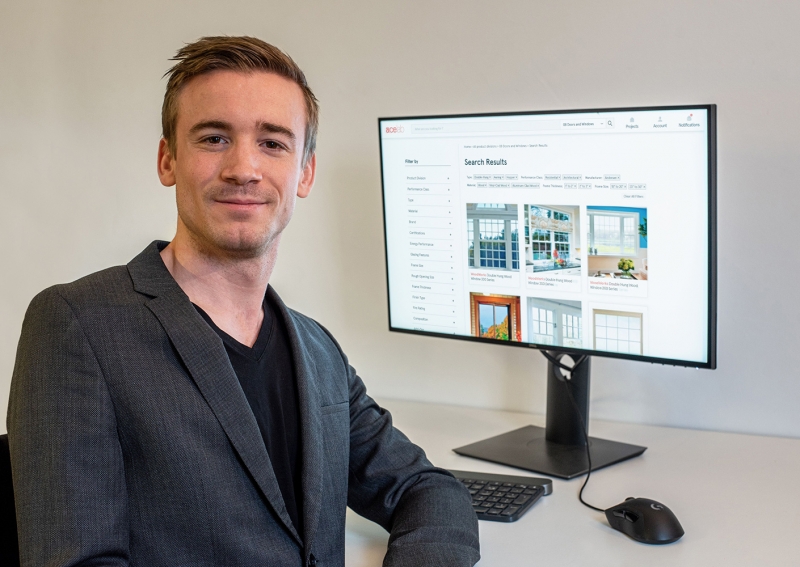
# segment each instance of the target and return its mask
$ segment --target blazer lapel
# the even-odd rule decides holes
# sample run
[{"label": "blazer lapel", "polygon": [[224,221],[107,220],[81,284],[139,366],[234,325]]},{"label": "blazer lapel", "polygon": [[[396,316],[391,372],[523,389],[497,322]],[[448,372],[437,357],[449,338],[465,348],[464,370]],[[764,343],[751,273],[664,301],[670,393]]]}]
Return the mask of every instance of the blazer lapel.
[{"label": "blazer lapel", "polygon": [[304,540],[306,549],[313,549],[313,541],[320,515],[324,461],[323,438],[319,392],[317,382],[319,374],[304,337],[291,313],[270,285],[267,293],[277,306],[287,329],[289,342],[291,346],[298,392],[302,449],[302,464],[301,479],[303,496]]},{"label": "blazer lapel", "polygon": [[265,446],[255,418],[238,381],[222,342],[196,311],[164,265],[158,252],[167,244],[155,242],[127,265],[136,290],[153,298],[145,304],[159,320],[200,391],[265,498],[288,530],[301,546],[302,541],[290,519]]}]

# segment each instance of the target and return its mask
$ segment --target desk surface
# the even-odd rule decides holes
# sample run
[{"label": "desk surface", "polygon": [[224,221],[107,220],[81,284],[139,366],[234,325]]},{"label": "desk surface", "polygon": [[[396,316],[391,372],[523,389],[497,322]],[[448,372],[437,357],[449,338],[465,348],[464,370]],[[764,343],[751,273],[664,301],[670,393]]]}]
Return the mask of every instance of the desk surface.
[{"label": "desk surface", "polygon": [[[555,479],[553,494],[540,500],[524,517],[514,524],[480,522],[482,565],[510,567],[540,565],[587,566],[645,565],[649,567],[665,566],[756,565],[760,567],[800,565],[800,440],[700,431],[591,420],[591,435],[649,447],[642,456],[594,473],[584,494],[586,501],[603,508],[620,503],[628,496],[642,496],[665,503],[677,515],[687,534],[675,544],[660,546],[641,545],[609,527],[603,515],[580,505],[577,495],[584,478],[567,481]],[[445,468],[536,476],[536,474],[456,455],[453,448],[529,424],[543,426],[543,416],[383,399],[379,402],[393,413],[395,424],[413,441],[423,447],[434,464]],[[386,549],[387,534],[379,527],[348,511],[346,561],[348,567],[379,567]]]}]

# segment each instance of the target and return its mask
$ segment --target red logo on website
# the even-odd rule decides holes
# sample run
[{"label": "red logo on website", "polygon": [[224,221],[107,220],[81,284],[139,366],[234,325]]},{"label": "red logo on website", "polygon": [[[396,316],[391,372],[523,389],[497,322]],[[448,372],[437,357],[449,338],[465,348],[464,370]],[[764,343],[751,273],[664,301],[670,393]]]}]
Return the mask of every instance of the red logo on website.
[{"label": "red logo on website", "polygon": [[384,129],[386,134],[397,133],[401,133],[405,132],[403,126],[388,126]]}]

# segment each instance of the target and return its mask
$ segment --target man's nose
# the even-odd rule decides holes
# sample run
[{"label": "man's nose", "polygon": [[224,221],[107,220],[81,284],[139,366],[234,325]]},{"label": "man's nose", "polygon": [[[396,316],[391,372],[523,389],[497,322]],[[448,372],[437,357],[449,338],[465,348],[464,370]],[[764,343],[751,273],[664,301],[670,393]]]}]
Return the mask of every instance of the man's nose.
[{"label": "man's nose", "polygon": [[239,185],[245,185],[249,183],[261,181],[262,175],[259,166],[259,162],[260,152],[258,148],[249,144],[236,141],[226,153],[226,157],[221,174],[225,181]]}]

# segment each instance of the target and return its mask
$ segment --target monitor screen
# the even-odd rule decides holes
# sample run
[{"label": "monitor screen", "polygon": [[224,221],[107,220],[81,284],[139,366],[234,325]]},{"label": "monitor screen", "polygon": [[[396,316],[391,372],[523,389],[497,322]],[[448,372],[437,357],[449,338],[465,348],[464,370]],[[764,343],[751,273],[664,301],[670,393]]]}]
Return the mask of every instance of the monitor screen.
[{"label": "monitor screen", "polygon": [[393,330],[707,368],[715,368],[716,269],[715,204],[715,106],[639,108],[497,114],[379,119],[390,326]]}]

